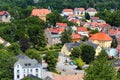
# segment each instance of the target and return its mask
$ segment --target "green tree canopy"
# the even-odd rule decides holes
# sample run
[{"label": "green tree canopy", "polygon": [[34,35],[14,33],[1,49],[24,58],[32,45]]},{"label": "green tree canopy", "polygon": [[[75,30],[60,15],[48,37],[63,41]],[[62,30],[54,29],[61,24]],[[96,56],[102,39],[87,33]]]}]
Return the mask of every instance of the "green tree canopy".
[{"label": "green tree canopy", "polygon": [[57,64],[58,58],[58,53],[57,53],[53,51],[48,51],[50,52],[47,52],[44,58],[48,65],[48,70],[51,71],[55,72],[56,70],[55,69]]},{"label": "green tree canopy", "polygon": [[116,80],[116,73],[114,68],[111,62],[109,61],[108,60],[106,56],[107,53],[103,50],[99,53],[99,58],[98,58],[92,63],[90,65],[86,71],[85,74],[84,80]]},{"label": "green tree canopy", "polygon": [[88,64],[92,62],[94,60],[95,54],[95,49],[91,46],[84,43],[80,45],[80,48],[82,52],[81,56],[82,60]]},{"label": "green tree canopy", "polygon": [[70,29],[68,30],[65,29],[65,30],[62,34],[61,38],[62,44],[71,42],[71,33],[72,33]]},{"label": "green tree canopy", "polygon": [[80,58],[82,53],[80,47],[78,46],[76,47],[74,47],[71,53],[71,57],[76,58]]},{"label": "green tree canopy", "polygon": [[39,61],[40,62],[42,58],[40,52],[34,49],[28,49],[25,53],[26,55],[33,59],[35,59]]}]

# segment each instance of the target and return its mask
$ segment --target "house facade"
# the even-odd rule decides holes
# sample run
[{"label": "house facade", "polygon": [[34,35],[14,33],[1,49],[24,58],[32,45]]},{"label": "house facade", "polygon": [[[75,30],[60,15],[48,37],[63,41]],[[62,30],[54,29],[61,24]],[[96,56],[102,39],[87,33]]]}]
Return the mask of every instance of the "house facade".
[{"label": "house facade", "polygon": [[71,35],[72,42],[80,42],[80,41],[82,37],[81,38],[80,34],[74,33]]},{"label": "house facade", "polygon": [[68,43],[64,44],[61,50],[61,53],[68,56],[71,54],[71,51],[74,47],[79,46],[83,43],[86,43],[88,45],[93,46],[96,52],[95,56],[98,56],[100,51],[103,49],[97,44],[95,44],[91,42],[87,41],[88,42],[84,42],[80,41],[82,42],[78,42]]},{"label": "house facade", "polygon": [[0,11],[0,22],[10,22],[11,17],[9,13],[6,11]]},{"label": "house facade", "polygon": [[20,55],[18,56],[18,60],[14,65],[14,80],[20,80],[29,75],[32,75],[37,77],[40,78],[42,77],[42,72],[41,74],[42,70],[41,72],[42,68],[42,67],[40,63],[38,63],[38,61],[34,59],[30,59],[30,58],[24,55]]},{"label": "house facade", "polygon": [[88,36],[89,33],[86,27],[77,27],[77,31],[79,35],[80,34],[82,36],[87,36],[88,38],[89,34]]},{"label": "house facade", "polygon": [[87,14],[88,12],[91,17],[95,16],[96,13],[97,15],[97,13],[96,9],[92,8],[89,8],[86,10]]},{"label": "house facade", "polygon": [[75,8],[74,10],[74,14],[77,16],[84,16],[85,14],[85,9],[83,8]]},{"label": "house facade", "polygon": [[61,43],[61,34],[64,30],[64,28],[48,28],[45,30],[45,34],[48,42],[48,45],[52,45],[56,44]]},{"label": "house facade", "polygon": [[97,44],[101,45],[99,46],[105,48],[110,48],[111,47],[112,39],[109,35],[103,32],[98,32],[100,33],[93,34],[89,39],[92,43]]},{"label": "house facade", "polygon": [[46,21],[46,15],[51,13],[51,10],[45,9],[33,9],[31,15],[32,16],[36,16],[45,21]]},{"label": "house facade", "polygon": [[73,14],[73,10],[71,9],[63,9],[62,14],[67,16]]}]

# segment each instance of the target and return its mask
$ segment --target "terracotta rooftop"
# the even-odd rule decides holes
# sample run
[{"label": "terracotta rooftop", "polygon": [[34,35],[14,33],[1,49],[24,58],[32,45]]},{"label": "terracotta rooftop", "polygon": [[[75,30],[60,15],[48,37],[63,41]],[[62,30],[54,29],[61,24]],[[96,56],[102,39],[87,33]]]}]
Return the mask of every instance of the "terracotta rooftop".
[{"label": "terracotta rooftop", "polygon": [[67,27],[67,23],[62,23],[58,22],[55,24],[59,27]]},{"label": "terracotta rooftop", "polygon": [[64,32],[64,28],[49,28],[50,32],[52,33],[56,33],[57,34],[61,32]]},{"label": "terracotta rooftop", "polygon": [[73,12],[73,9],[63,9],[63,12]]},{"label": "terracotta rooftop", "polygon": [[31,15],[33,16],[46,15],[50,13],[51,13],[51,11],[47,9],[33,9]]},{"label": "terracotta rooftop", "polygon": [[73,39],[78,39],[83,38],[79,35],[81,34],[72,34],[71,37]]},{"label": "terracotta rooftop", "polygon": [[87,28],[85,27],[77,27],[77,31],[87,31]]},{"label": "terracotta rooftop", "polygon": [[0,16],[4,15],[5,13],[10,14],[6,11],[0,11]]},{"label": "terracotta rooftop", "polygon": [[90,19],[95,20],[99,20],[101,18],[97,17],[93,17]]},{"label": "terracotta rooftop", "polygon": [[111,30],[108,32],[112,35],[115,35],[117,31],[112,29],[113,30]]},{"label": "terracotta rooftop", "polygon": [[63,75],[53,74],[55,80],[83,80],[83,74],[79,74],[67,75]]},{"label": "terracotta rooftop", "polygon": [[75,8],[75,11],[85,11],[85,9],[83,8]]},{"label": "terracotta rooftop", "polygon": [[88,39],[92,40],[95,40],[106,41],[112,40],[112,38],[107,34],[103,32],[99,32],[99,33],[94,34]]}]

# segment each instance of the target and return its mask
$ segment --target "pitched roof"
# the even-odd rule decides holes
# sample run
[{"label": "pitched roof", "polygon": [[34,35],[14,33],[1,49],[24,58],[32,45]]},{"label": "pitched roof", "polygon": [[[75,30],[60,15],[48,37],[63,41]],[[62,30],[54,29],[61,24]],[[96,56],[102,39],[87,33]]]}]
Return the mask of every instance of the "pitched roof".
[{"label": "pitched roof", "polygon": [[92,20],[99,20],[101,18],[97,17],[91,17]]},{"label": "pitched roof", "polygon": [[56,33],[57,34],[61,32],[64,32],[64,28],[49,28],[50,32],[52,33]]},{"label": "pitched roof", "polygon": [[14,65],[19,64],[24,68],[32,68],[36,67],[41,66],[36,59],[31,59],[25,55],[20,54],[20,55],[17,56],[18,60]]},{"label": "pitched roof", "polygon": [[55,80],[83,80],[83,74],[77,74],[67,75],[63,75],[53,74]]},{"label": "pitched roof", "polygon": [[87,31],[87,28],[85,27],[77,27],[77,31]]},{"label": "pitched roof", "polygon": [[75,11],[85,11],[85,9],[83,8],[75,8]]},{"label": "pitched roof", "polygon": [[83,38],[79,35],[81,34],[72,34],[71,37],[73,39],[78,39]]},{"label": "pitched roof", "polygon": [[83,43],[87,43],[86,44],[94,47],[95,50],[98,46],[98,44],[95,44],[89,41],[84,42],[80,41],[82,42],[77,42],[69,43],[65,43],[66,48],[69,50],[71,50],[71,48],[78,46],[79,46]]},{"label": "pitched roof", "polygon": [[90,12],[96,12],[96,9],[94,8],[89,8],[85,11]]},{"label": "pitched roof", "polygon": [[113,30],[111,30],[108,32],[112,35],[115,35],[117,31],[112,29]]},{"label": "pitched roof", "polygon": [[62,23],[58,22],[55,24],[59,27],[67,27],[67,23]]},{"label": "pitched roof", "polygon": [[51,11],[47,9],[33,9],[31,15],[32,16],[37,16],[42,15],[46,15],[50,13],[51,13]]},{"label": "pitched roof", "polygon": [[73,12],[73,9],[63,9],[63,12]]},{"label": "pitched roof", "polygon": [[1,16],[5,14],[10,14],[6,11],[0,11],[0,16]]},{"label": "pitched roof", "polygon": [[107,34],[103,32],[99,32],[99,33],[94,34],[88,39],[92,40],[95,40],[106,41],[112,40],[112,38]]}]

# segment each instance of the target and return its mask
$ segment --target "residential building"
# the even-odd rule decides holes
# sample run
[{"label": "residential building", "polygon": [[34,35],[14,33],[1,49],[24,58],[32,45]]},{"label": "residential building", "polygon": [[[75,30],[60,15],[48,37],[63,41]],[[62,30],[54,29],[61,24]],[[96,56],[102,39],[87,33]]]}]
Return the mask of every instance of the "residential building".
[{"label": "residential building", "polygon": [[45,34],[48,42],[48,45],[53,45],[59,43],[61,43],[61,33],[64,32],[64,28],[48,28],[45,30]]},{"label": "residential building", "polygon": [[82,37],[81,38],[80,34],[74,33],[71,35],[72,42],[80,42],[80,41]]},{"label": "residential building", "polygon": [[36,16],[45,21],[46,21],[46,15],[51,13],[51,10],[45,9],[33,9],[31,15],[32,16]]},{"label": "residential building", "polygon": [[67,16],[73,14],[73,10],[71,9],[63,9],[62,14]]},{"label": "residential building", "polygon": [[83,8],[75,8],[74,10],[74,14],[77,16],[84,16],[85,14],[85,9]]},{"label": "residential building", "polygon": [[41,74],[42,70],[42,66],[39,62],[38,64],[38,61],[34,59],[30,59],[30,58],[24,55],[21,54],[17,56],[18,60],[17,61],[14,65],[14,80],[20,80],[29,75],[32,75],[37,77],[40,78],[42,77],[42,72]]},{"label": "residential building", "polygon": [[65,23],[57,22],[56,25],[56,27],[62,28],[66,28],[67,27],[67,23]]},{"label": "residential building", "polygon": [[10,14],[6,11],[0,11],[0,22],[10,22],[11,18]]},{"label": "residential building", "polygon": [[100,46],[97,44],[95,44],[89,41],[85,42],[80,41],[80,42],[66,43],[64,44],[61,50],[61,53],[67,55],[68,57],[71,53],[71,51],[74,47],[79,46],[83,43],[86,43],[88,45],[93,46],[96,52],[95,56],[96,54],[96,56],[100,54],[97,54],[102,50]]},{"label": "residential building", "polygon": [[93,34],[89,39],[92,43],[97,44],[101,45],[99,46],[105,48],[110,48],[111,47],[112,39],[109,35],[103,32],[98,32],[100,33]]},{"label": "residential building", "polygon": [[98,11],[94,8],[89,8],[86,10],[87,14],[88,12],[91,17],[95,16],[95,15],[97,12]]},{"label": "residential building", "polygon": [[80,34],[82,36],[87,36],[88,38],[89,34],[88,36],[89,32],[86,27],[77,27],[77,31],[79,35]]}]

